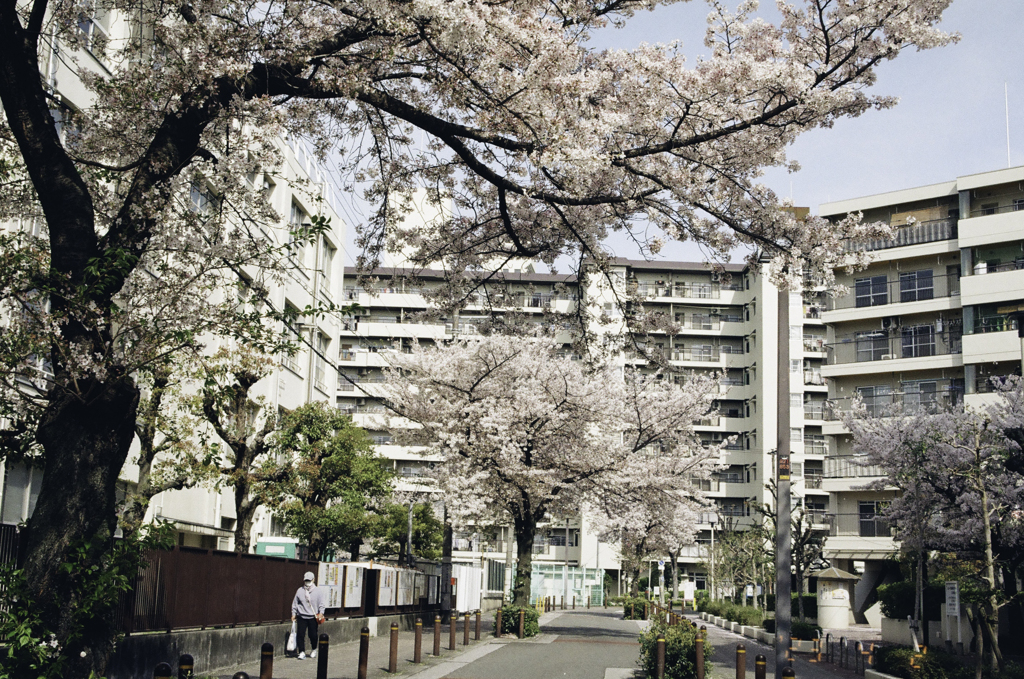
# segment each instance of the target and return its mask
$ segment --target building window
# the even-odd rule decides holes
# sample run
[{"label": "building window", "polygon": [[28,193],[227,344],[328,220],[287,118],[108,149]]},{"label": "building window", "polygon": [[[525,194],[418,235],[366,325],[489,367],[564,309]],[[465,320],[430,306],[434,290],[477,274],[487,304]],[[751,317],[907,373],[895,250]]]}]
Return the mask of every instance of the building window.
[{"label": "building window", "polygon": [[305,240],[308,235],[308,229],[310,225],[307,213],[293,200],[291,204],[289,219],[288,248],[290,257],[302,268],[306,263],[306,245]]},{"label": "building window", "polygon": [[931,325],[920,325],[916,326],[908,327],[902,329],[902,358],[935,356],[935,340],[934,327]]},{"label": "building window", "polygon": [[322,333],[317,333],[317,343],[316,347],[317,351],[314,355],[314,385],[320,390],[327,393],[326,370],[326,362],[325,358],[329,347],[329,338]]},{"label": "building window", "polygon": [[867,411],[867,414],[872,417],[877,417],[882,415],[891,402],[892,388],[888,385],[878,385],[869,387],[858,387],[857,391]]},{"label": "building window", "polygon": [[881,512],[884,507],[884,503],[876,501],[861,501],[859,504],[859,533],[861,537],[890,537],[892,533],[888,521],[881,517]]},{"label": "building window", "polygon": [[301,375],[298,357],[300,353],[301,341],[297,327],[301,317],[296,308],[290,305],[286,305],[285,318],[285,329],[287,336],[288,344],[295,350],[291,352],[287,351],[283,352],[281,358],[282,366],[297,374]]},{"label": "building window", "polygon": [[931,269],[902,273],[900,275],[900,290],[901,302],[909,302],[933,299],[934,295],[933,273]]},{"label": "building window", "polygon": [[883,331],[856,332],[855,337],[857,356],[857,362],[882,360],[889,356],[889,343],[887,334]]},{"label": "building window", "polygon": [[800,373],[803,368],[803,359],[790,359],[790,373]]},{"label": "building window", "polygon": [[888,304],[887,283],[887,277],[883,275],[857,279],[855,282],[855,293],[856,307],[864,307],[882,305]]},{"label": "building window", "polygon": [[803,430],[800,428],[791,428],[790,433],[792,443],[793,442],[801,442],[802,440]]},{"label": "building window", "polygon": [[938,402],[938,395],[937,382],[933,381],[911,381],[902,383],[903,393],[904,391],[903,402],[904,408],[908,411],[914,411],[923,409],[930,411],[934,409]]}]

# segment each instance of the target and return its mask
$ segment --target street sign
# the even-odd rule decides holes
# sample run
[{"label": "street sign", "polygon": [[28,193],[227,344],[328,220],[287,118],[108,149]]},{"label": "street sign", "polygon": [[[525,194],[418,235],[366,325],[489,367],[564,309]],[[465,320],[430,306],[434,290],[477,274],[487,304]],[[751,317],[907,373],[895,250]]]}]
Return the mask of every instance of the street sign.
[{"label": "street sign", "polygon": [[664,568],[665,562],[664,560],[659,560],[658,562],[659,568]]},{"label": "street sign", "polygon": [[960,607],[959,598],[958,582],[954,581],[945,583],[946,602],[946,616],[959,616]]}]

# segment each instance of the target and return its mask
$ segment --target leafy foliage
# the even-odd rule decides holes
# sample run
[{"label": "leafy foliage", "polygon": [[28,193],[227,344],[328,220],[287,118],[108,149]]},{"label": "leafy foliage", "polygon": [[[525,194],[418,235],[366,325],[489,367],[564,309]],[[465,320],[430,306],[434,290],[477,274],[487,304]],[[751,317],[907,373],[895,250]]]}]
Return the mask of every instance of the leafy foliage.
[{"label": "leafy foliage", "polygon": [[650,603],[644,596],[631,596],[627,597],[622,597],[621,605],[623,606],[623,618],[627,620],[646,620],[649,612]]},{"label": "leafy foliage", "polygon": [[[408,507],[403,504],[390,503],[378,515],[373,531],[372,545],[370,555],[375,558],[386,557],[395,557],[406,554],[406,542],[408,538]],[[416,503],[413,512],[413,554],[418,557],[430,560],[440,559],[443,539],[443,522],[437,518],[430,503]]]},{"label": "leafy foliage", "polygon": [[[518,606],[511,604],[505,604],[500,610],[502,618],[501,631],[501,636],[509,634],[518,635],[518,628],[520,611],[524,616],[524,637],[536,636],[540,632],[539,621],[540,614],[534,606]],[[495,627],[497,627],[497,610],[495,616]]]},{"label": "leafy foliage", "polygon": [[[697,679],[696,635],[701,633],[690,624],[667,625],[662,622],[655,622],[640,634],[640,653],[639,664],[649,677],[656,676],[656,661],[657,639],[659,635],[663,635],[666,643],[665,652],[665,679]],[[712,676],[712,664],[710,660],[713,654],[713,648],[706,638],[704,644],[704,677]]]},{"label": "leafy foliage", "polygon": [[[899,581],[878,587],[879,602],[882,614],[889,618],[904,620],[908,617],[913,617],[915,613],[915,606],[916,588],[914,583],[909,581]],[[941,619],[945,598],[944,586],[940,584],[929,584],[924,591],[924,618],[930,621]]]},{"label": "leafy foliage", "polygon": [[307,544],[312,559],[320,558],[330,547],[347,547],[353,540],[371,536],[376,518],[371,509],[390,495],[394,477],[388,461],[374,455],[371,441],[364,430],[354,425],[350,417],[322,402],[311,402],[283,416],[279,429],[274,433],[270,459],[260,469],[264,494],[282,520],[288,524],[292,533]]},{"label": "leafy foliage", "polygon": [[46,623],[43,613],[45,604],[34,599],[27,584],[25,572],[7,565],[0,572],[0,583],[5,595],[6,606],[0,610],[0,637],[6,640],[6,649],[0,657],[0,679],[65,679],[71,667],[88,661],[90,655],[109,646],[120,632],[122,622],[114,617],[120,597],[134,586],[134,579],[148,549],[168,549],[173,543],[173,532],[168,526],[149,525],[110,545],[98,541],[77,544],[69,553],[69,560],[60,565],[70,589],[66,603],[73,612],[71,634],[60,635]]}]

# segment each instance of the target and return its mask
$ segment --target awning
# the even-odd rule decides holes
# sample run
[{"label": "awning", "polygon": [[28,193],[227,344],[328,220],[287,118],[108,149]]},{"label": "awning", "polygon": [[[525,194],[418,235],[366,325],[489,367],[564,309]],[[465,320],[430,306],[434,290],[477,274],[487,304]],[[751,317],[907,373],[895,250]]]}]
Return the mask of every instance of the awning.
[{"label": "awning", "polygon": [[230,530],[219,528],[215,526],[179,520],[175,520],[172,525],[179,531],[203,535],[208,535],[229,538],[234,536],[234,532]]}]

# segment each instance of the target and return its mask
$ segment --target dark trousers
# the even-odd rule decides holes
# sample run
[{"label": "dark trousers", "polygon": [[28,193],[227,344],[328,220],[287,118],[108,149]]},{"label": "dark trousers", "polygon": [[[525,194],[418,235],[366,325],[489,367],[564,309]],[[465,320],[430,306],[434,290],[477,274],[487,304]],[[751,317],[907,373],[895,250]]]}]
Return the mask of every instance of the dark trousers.
[{"label": "dark trousers", "polygon": [[318,639],[318,623],[316,618],[308,618],[297,615],[297,651],[301,653],[305,652],[305,638],[308,633],[312,651],[317,649]]}]

